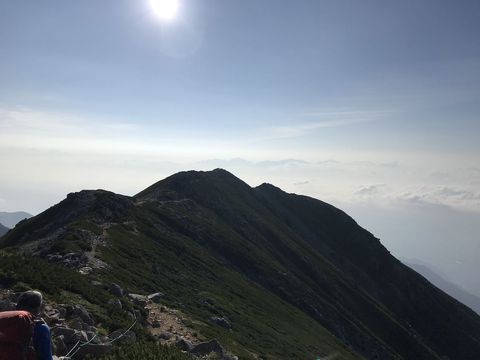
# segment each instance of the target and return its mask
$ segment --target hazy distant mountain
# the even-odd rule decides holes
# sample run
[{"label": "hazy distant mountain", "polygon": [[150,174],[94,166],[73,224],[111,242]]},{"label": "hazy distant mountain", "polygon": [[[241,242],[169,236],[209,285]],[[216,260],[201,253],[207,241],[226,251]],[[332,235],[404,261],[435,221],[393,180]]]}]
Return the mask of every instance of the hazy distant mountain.
[{"label": "hazy distant mountain", "polygon": [[6,233],[7,231],[8,233],[9,228],[6,227],[0,223],[0,237]]},{"label": "hazy distant mountain", "polygon": [[0,212],[0,223],[9,228],[14,228],[16,224],[22,220],[27,219],[32,217],[32,215],[26,212],[20,211],[18,212]]},{"label": "hazy distant mountain", "polygon": [[[96,301],[95,292],[88,289],[93,280],[105,284],[115,283],[138,294],[144,294],[159,289],[167,294],[168,301],[190,317],[192,326],[196,326],[199,332],[221,340],[223,345],[243,359],[310,359],[335,353],[339,359],[425,360],[430,359],[477,359],[480,352],[480,317],[473,311],[446,294],[392,256],[375,237],[342,211],[326,203],[309,197],[286,193],[267,183],[254,188],[224,170],[219,169],[209,172],[181,172],[161,181],[132,197],[124,196],[101,190],[72,193],[65,200],[21,224],[0,239],[0,248],[31,254],[77,270],[88,268],[82,287],[73,288],[73,280],[64,282],[69,294],[84,295],[82,301]],[[50,276],[29,275],[24,267],[20,267],[32,287],[55,289],[59,282],[40,284]],[[229,320],[221,326],[211,321],[211,317]],[[59,271],[41,268],[43,272],[58,276]],[[11,284],[22,278],[18,274],[9,280]],[[100,315],[99,306],[108,306],[106,298],[96,309]],[[104,313],[110,314],[113,309],[105,308]]]},{"label": "hazy distant mountain", "polygon": [[470,293],[463,289],[459,286],[447,280],[440,275],[429,266],[422,262],[414,260],[402,260],[404,263],[419,273],[423,276],[433,284],[448,294],[477,312],[477,314],[480,314],[480,298]]}]

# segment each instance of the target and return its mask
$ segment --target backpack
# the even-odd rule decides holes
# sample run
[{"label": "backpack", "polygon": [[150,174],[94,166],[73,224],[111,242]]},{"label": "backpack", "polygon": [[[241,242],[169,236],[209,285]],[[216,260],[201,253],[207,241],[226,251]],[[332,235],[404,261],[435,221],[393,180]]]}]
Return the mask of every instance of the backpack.
[{"label": "backpack", "polygon": [[8,311],[4,312],[0,312],[0,360],[36,360],[36,355],[32,345],[32,340],[34,325],[34,318],[28,311]]}]

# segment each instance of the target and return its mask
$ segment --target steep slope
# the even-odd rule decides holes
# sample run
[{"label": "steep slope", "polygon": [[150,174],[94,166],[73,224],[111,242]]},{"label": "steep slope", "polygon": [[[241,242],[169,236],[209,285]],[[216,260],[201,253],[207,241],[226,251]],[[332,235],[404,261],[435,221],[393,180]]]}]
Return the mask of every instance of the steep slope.
[{"label": "steep slope", "polygon": [[452,282],[447,280],[430,267],[417,261],[413,260],[403,260],[402,262],[423,276],[433,284],[440,289],[451,296],[469,307],[473,310],[478,314],[480,314],[480,298],[468,292]]},{"label": "steep slope", "polygon": [[[288,194],[270,185],[265,184],[255,189],[266,203],[294,232],[298,234],[332,262],[336,267],[389,310],[394,318],[405,328],[413,331],[414,337],[421,339],[424,343],[438,354],[446,355],[453,359],[475,359],[479,344],[479,317],[471,310],[433,286],[422,277],[392,257],[376,238],[356,224],[350,217],[334,207],[307,197]],[[457,330],[450,333],[447,329],[453,326]]]},{"label": "steep slope", "polygon": [[[220,169],[209,172],[182,172],[159,182],[130,198],[103,191],[86,191],[69,195],[66,200],[34,218],[22,223],[0,241],[1,245],[49,258],[68,251],[85,252],[85,261],[76,266],[86,266],[94,258],[101,263],[91,274],[105,281],[115,281],[134,291],[146,293],[160,288],[167,294],[166,300],[191,316],[193,326],[208,337],[215,337],[242,358],[293,359],[336,354],[345,359],[364,357],[370,359],[440,359],[443,355],[453,359],[475,359],[480,350],[480,318],[470,310],[437,289],[416,273],[392,257],[380,242],[341,211],[318,200],[286,193],[268,184],[253,189],[230,173]],[[232,325],[230,330],[209,322],[212,316],[227,318]]]},{"label": "steep slope", "polygon": [[4,235],[4,234],[8,232],[9,228],[6,227],[0,223],[0,237]]},{"label": "steep slope", "polygon": [[16,224],[22,220],[27,219],[32,217],[32,215],[26,212],[20,211],[18,212],[0,212],[0,223],[9,228],[13,228]]}]

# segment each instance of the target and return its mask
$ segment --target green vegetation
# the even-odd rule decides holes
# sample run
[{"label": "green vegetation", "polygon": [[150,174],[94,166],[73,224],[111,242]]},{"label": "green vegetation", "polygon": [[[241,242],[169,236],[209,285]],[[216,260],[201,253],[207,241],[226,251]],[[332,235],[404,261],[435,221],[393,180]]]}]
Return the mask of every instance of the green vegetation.
[{"label": "green vegetation", "polygon": [[[46,264],[40,260],[2,255],[0,270],[0,282],[13,287],[39,287],[54,299],[84,303],[108,329],[125,326],[121,314],[105,305],[110,297],[106,288],[92,285],[91,280],[98,280],[105,284],[115,282],[132,292],[143,294],[162,291],[166,305],[179,310],[189,318],[189,325],[204,339],[216,338],[227,350],[243,359],[305,359],[334,354],[343,359],[373,358],[435,360],[445,356],[462,359],[475,358],[480,351],[480,318],[468,309],[442,293],[391,256],[378,240],[338,209],[315,199],[285,193],[269,184],[253,189],[222,169],[211,172],[188,172],[175,175],[150,187],[131,199],[103,191],[82,192],[69,195],[66,200],[34,218],[23,223],[0,240],[0,246],[27,249],[30,243],[44,244],[60,251],[89,249],[82,241],[97,237],[102,238],[95,254],[110,266],[86,276]],[[147,356],[138,348],[120,350],[115,356]],[[211,317],[225,317],[232,326],[225,328],[211,321]],[[150,344],[145,346],[154,353],[168,351]],[[140,337],[140,341],[149,343],[147,335]],[[132,306],[126,301],[124,309]]]},{"label": "green vegetation", "polygon": [[98,360],[193,360],[193,357],[178,350],[170,347],[162,346],[149,342],[142,342],[136,344],[117,349],[114,353],[103,357]]},{"label": "green vegetation", "polygon": [[[134,291],[145,292],[161,291],[167,294],[166,303],[173,308],[179,308],[192,318],[191,326],[197,329],[200,334],[207,338],[217,338],[228,350],[244,359],[252,359],[252,353],[259,354],[268,359],[312,357],[333,352],[342,353],[345,360],[358,358],[319,324],[294,307],[283,301],[270,292],[240,276],[237,272],[228,269],[192,240],[178,234],[171,234],[153,239],[143,235],[134,235],[121,225],[110,229],[108,233],[111,240],[108,247],[101,249],[101,258],[113,267],[116,271],[105,271],[101,277],[123,284]],[[232,330],[227,330],[208,321],[211,316],[225,316],[232,322]],[[143,224],[140,233],[152,234],[154,230]],[[129,251],[133,246],[137,248],[135,252]]]}]

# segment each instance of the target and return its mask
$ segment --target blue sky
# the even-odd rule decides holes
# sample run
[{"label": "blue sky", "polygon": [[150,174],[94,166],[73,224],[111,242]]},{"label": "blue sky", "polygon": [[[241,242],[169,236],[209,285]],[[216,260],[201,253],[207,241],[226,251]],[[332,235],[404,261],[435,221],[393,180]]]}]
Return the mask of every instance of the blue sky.
[{"label": "blue sky", "polygon": [[[317,0],[285,1],[179,0],[179,13],[171,21],[159,21],[146,0],[18,1],[0,0],[0,211],[26,210],[36,214],[64,197],[66,193],[87,188],[103,188],[130,195],[179,170],[224,167],[254,186],[269,181],[289,191],[324,199],[348,211],[399,256],[423,258],[448,270],[449,274],[466,287],[480,289],[467,274],[478,274],[480,215],[480,35],[480,3],[476,0],[449,1],[437,0],[396,1]],[[454,228],[466,223],[458,240],[438,228],[447,223]],[[464,244],[455,256],[451,252],[455,240]],[[437,215],[418,222],[410,221],[432,213]],[[405,223],[415,224],[407,232]],[[439,250],[432,256],[431,247]],[[459,270],[458,263],[468,264]]]}]

